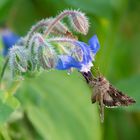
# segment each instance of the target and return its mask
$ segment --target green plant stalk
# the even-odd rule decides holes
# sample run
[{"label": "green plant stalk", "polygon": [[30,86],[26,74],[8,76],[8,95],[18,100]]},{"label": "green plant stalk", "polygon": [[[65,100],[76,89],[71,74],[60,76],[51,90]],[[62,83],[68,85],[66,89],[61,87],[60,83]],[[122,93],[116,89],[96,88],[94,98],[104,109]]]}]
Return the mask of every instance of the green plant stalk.
[{"label": "green plant stalk", "polygon": [[1,86],[2,79],[3,77],[5,72],[9,59],[9,57],[7,57],[5,61],[4,65],[1,72],[0,79],[0,88]]},{"label": "green plant stalk", "polygon": [[0,127],[1,133],[4,139],[7,140],[13,140],[10,138],[10,134],[9,136],[7,126],[6,123],[4,126]]},{"label": "green plant stalk", "polygon": [[8,97],[11,96],[13,96],[19,87],[22,81],[23,80],[18,80],[13,82],[12,83],[12,84],[7,91],[8,95]]}]

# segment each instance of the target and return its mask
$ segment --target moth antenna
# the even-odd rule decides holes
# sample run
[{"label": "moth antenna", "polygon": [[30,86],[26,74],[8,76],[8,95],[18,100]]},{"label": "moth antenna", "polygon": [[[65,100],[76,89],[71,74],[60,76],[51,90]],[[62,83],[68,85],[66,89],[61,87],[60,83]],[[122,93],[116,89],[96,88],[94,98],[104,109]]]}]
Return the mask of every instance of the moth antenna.
[{"label": "moth antenna", "polygon": [[89,85],[90,84],[91,84],[97,80],[96,77],[94,77],[91,71],[87,71],[89,72],[81,72],[81,73],[84,77]]},{"label": "moth antenna", "polygon": [[102,77],[103,76],[100,72],[99,67],[95,67],[94,65],[94,69],[98,76],[98,77]]}]

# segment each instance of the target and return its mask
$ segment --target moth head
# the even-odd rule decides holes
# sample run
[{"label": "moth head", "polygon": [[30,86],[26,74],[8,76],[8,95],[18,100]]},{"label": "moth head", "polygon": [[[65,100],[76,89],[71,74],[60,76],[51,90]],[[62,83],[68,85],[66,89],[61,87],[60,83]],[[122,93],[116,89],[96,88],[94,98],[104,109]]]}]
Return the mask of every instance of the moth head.
[{"label": "moth head", "polygon": [[99,77],[98,80],[100,83],[103,79],[103,77]]},{"label": "moth head", "polygon": [[107,80],[102,76],[99,76],[98,78],[98,82],[105,81]]}]

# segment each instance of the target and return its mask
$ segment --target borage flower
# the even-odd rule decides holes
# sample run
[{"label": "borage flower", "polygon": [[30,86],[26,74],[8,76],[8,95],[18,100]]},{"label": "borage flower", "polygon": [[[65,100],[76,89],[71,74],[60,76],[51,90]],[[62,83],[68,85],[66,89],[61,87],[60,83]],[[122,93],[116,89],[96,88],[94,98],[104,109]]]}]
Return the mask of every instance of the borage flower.
[{"label": "borage flower", "polygon": [[[70,55],[60,55],[58,61],[58,62],[55,68],[59,70],[68,70],[72,68],[75,68],[82,72],[87,72],[91,70],[89,69],[93,66],[92,62],[94,59],[94,57],[99,49],[100,46],[99,43],[98,39],[96,35],[94,35],[89,41],[89,45],[85,44],[84,42],[76,41],[75,44],[76,46],[81,48],[81,52],[80,53],[82,59],[83,60],[79,61],[72,56]],[[75,53],[79,55],[78,52],[79,54],[79,52],[75,50],[76,51]]]},{"label": "borage flower", "polygon": [[19,39],[20,37],[14,33],[7,29],[3,29],[0,34],[1,34],[3,46],[4,46],[3,53],[4,57],[5,56],[7,55],[10,48],[14,45],[15,45],[15,44]]},{"label": "borage flower", "polygon": [[[42,69],[47,70],[53,69],[62,70],[71,70],[69,69],[74,68],[78,69],[78,71],[82,72],[86,72],[90,71],[91,67],[93,66],[92,62],[99,48],[99,42],[97,37],[95,34],[89,41],[89,45],[83,42],[77,40],[77,39],[72,33],[68,25],[64,25],[63,22],[63,18],[68,17],[71,21],[73,29],[74,30],[85,35],[86,33],[87,35],[89,25],[86,17],[82,12],[73,10],[68,10],[64,11],[54,18],[39,21],[37,24],[32,27],[28,34],[16,44],[17,48],[20,48],[17,50],[25,50],[22,55],[18,55],[18,57],[25,55],[26,67],[26,69],[24,66],[24,70],[21,70],[22,62],[22,57],[17,59],[17,53],[15,56],[15,49],[11,48],[8,56],[11,63],[10,67],[13,72],[17,72],[21,74],[28,72],[33,72],[37,70],[38,71]],[[60,31],[64,31],[62,32],[60,34]],[[19,42],[22,42],[22,44],[20,43]],[[60,27],[61,24],[61,29]]]},{"label": "borage flower", "polygon": [[[96,76],[92,74],[90,70],[93,65],[92,62],[100,46],[97,36],[95,34],[89,41],[89,45],[83,42],[77,40],[71,31],[73,30],[79,33],[86,35],[88,32],[89,24],[87,18],[84,13],[77,10],[65,10],[57,16],[53,18],[49,18],[40,21],[35,24],[27,34],[26,36],[22,38],[10,49],[9,54],[7,58],[3,67],[0,79],[0,82],[4,74],[5,69],[9,61],[12,74],[14,75],[17,74],[31,73],[37,70],[38,71],[42,69],[45,70],[57,69],[58,70],[69,70],[72,68],[76,68],[84,77],[87,83],[90,87],[95,89],[91,99],[93,103],[97,101],[99,102],[101,117],[101,121],[103,121],[104,115],[104,106],[110,107],[115,106],[127,106],[135,102],[133,99],[125,95],[112,86],[103,76]],[[6,37],[3,37],[4,44],[6,48],[5,52],[7,52],[7,48],[16,42],[16,40],[19,38],[12,34],[7,35],[6,33]],[[69,28],[69,25],[63,23],[63,19],[66,17],[71,20],[70,24],[72,28]]]}]

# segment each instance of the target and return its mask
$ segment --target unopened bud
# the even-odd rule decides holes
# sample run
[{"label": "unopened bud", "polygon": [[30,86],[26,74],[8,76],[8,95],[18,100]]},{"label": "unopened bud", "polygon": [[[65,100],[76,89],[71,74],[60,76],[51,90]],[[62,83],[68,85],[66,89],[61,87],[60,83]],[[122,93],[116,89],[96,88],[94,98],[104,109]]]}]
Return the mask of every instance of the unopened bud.
[{"label": "unopened bud", "polygon": [[27,55],[26,51],[23,46],[14,46],[10,49],[9,56],[9,61],[10,67],[14,74],[15,73],[23,73],[27,71]]},{"label": "unopened bud", "polygon": [[56,25],[52,31],[53,31],[58,34],[65,34],[70,31],[68,29],[65,25],[64,23],[63,25],[63,23],[59,21]]},{"label": "unopened bud", "polygon": [[73,27],[76,31],[86,35],[88,32],[89,25],[87,17],[81,12],[77,11],[74,11],[76,12],[72,13],[70,17],[71,21]]},{"label": "unopened bud", "polygon": [[48,46],[48,44],[44,45],[43,45],[38,48],[38,58],[39,64],[42,68],[47,69],[51,69],[55,67],[56,63],[56,57],[54,53],[55,53],[51,47],[52,46]]}]

